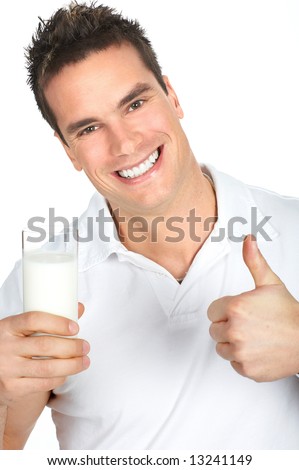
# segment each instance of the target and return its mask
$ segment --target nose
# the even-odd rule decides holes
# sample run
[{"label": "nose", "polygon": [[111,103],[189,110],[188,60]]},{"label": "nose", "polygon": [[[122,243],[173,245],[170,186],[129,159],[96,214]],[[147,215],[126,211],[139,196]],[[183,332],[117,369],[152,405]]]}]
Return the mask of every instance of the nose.
[{"label": "nose", "polygon": [[131,155],[131,154],[135,153],[142,140],[141,132],[131,125],[123,122],[114,122],[110,127],[109,132],[110,148],[113,155],[118,157]]}]

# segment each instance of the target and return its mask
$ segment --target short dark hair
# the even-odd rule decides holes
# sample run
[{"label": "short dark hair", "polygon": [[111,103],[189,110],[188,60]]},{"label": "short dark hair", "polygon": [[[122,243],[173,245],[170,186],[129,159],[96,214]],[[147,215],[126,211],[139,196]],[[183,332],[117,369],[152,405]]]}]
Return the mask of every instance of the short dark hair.
[{"label": "short dark hair", "polygon": [[49,20],[40,20],[36,32],[33,36],[31,44],[25,49],[26,65],[28,72],[28,83],[34,93],[37,105],[44,118],[66,143],[57,123],[56,119],[45,98],[44,89],[50,79],[58,73],[66,65],[78,62],[86,58],[90,53],[104,50],[113,45],[120,45],[124,43],[130,43],[137,51],[146,67],[151,71],[167,95],[167,90],[162,76],[162,72],[155,53],[149,40],[146,36],[144,30],[136,20],[127,19],[113,9],[102,4],[98,6],[95,1],[88,5],[84,3],[71,2],[67,7],[58,9]]}]

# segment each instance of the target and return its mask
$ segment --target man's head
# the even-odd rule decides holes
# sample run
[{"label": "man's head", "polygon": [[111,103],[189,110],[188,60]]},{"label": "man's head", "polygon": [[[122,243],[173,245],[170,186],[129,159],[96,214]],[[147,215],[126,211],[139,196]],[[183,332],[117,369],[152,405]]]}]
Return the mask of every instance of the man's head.
[{"label": "man's head", "polygon": [[28,83],[33,91],[38,106],[43,116],[64,142],[66,142],[57,124],[55,116],[45,99],[44,90],[48,82],[67,65],[82,61],[93,52],[99,52],[112,46],[127,43],[131,44],[137,51],[144,64],[153,74],[158,82],[167,94],[167,91],[156,55],[147,37],[137,21],[127,19],[110,7],[93,3],[89,6],[83,3],[72,2],[68,7],[59,9],[48,21],[40,20],[36,33],[32,39],[32,43],[26,51],[28,74]]},{"label": "man's head", "polygon": [[28,49],[30,82],[42,113],[54,129],[76,170],[83,170],[94,186],[109,202],[113,209],[120,208],[128,214],[133,214],[165,212],[166,207],[175,206],[194,178],[197,165],[180,122],[183,112],[176,94],[167,77],[161,75],[161,71],[149,42],[138,24],[123,18],[108,7],[79,5],[75,4],[66,9],[59,9],[49,22],[41,24],[34,38],[32,47]]}]

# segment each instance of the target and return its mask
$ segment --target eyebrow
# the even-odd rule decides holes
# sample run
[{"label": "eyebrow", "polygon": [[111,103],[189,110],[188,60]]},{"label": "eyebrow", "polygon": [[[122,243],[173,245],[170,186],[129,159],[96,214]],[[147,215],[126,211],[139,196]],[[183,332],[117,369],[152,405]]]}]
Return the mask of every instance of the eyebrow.
[{"label": "eyebrow", "polygon": [[97,119],[92,117],[88,118],[87,118],[74,122],[67,126],[66,132],[68,135],[72,135],[73,134],[81,128],[89,125],[93,122],[97,121]]},{"label": "eyebrow", "polygon": [[141,94],[152,90],[153,88],[149,84],[145,83],[137,83],[129,92],[124,98],[122,98],[118,104],[117,109],[121,108],[136,98]]},{"label": "eyebrow", "polygon": [[[149,91],[153,89],[149,84],[145,83],[137,83],[119,102],[117,105],[117,109],[120,109],[127,104],[136,98],[141,94]],[[71,135],[78,131],[81,128],[89,125],[93,122],[98,121],[98,118],[92,117],[88,117],[90,118],[86,118],[74,122],[69,124],[66,129],[66,134]]]}]

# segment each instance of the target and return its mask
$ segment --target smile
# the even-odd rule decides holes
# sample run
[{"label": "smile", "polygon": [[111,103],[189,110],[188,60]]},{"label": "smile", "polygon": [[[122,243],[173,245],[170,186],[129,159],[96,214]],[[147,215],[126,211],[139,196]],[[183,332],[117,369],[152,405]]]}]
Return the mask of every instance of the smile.
[{"label": "smile", "polygon": [[117,171],[118,175],[122,177],[123,178],[129,179],[133,179],[138,177],[148,172],[156,163],[159,157],[159,150],[157,149],[156,151],[152,153],[149,157],[137,166],[119,171]]}]

